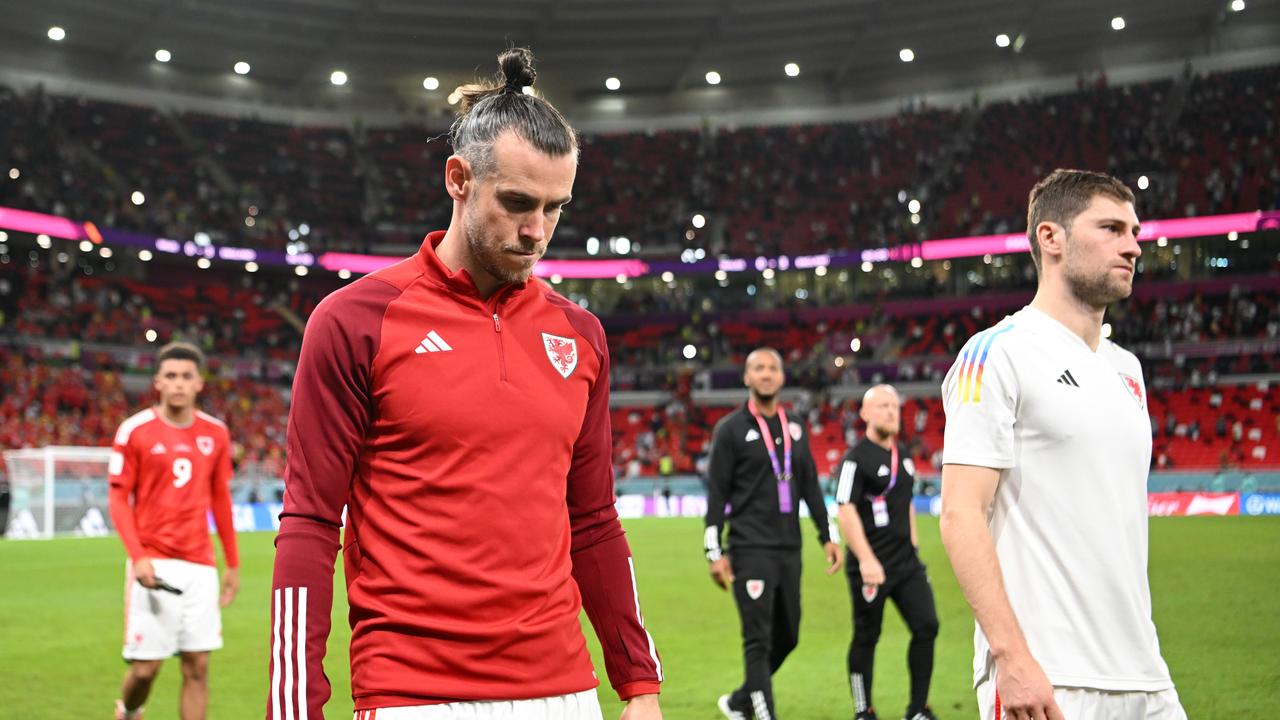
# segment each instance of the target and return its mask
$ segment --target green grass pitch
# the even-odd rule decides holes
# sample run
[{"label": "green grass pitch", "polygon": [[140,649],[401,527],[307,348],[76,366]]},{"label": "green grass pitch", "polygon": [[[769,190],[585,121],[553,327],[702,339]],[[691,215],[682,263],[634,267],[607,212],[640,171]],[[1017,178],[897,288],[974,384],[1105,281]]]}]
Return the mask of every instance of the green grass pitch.
[{"label": "green grass pitch", "polygon": [[[1150,577],[1163,652],[1190,718],[1279,717],[1280,709],[1280,518],[1152,518]],[[115,538],[0,543],[0,717],[59,720],[109,717],[125,664],[119,659],[123,589],[123,552]],[[701,554],[701,523],[694,519],[650,519],[627,521],[646,620],[662,654],[667,677],[662,698],[667,719],[716,720],[715,698],[741,681],[741,663],[737,621],[731,598],[710,583]],[[800,645],[774,679],[779,713],[787,719],[851,716],[843,663],[850,635],[849,602],[843,577],[826,577],[816,543],[811,542],[805,554],[804,609]],[[242,592],[234,605],[223,613],[227,648],[214,654],[211,669],[210,719],[239,720],[263,716],[267,676],[269,588],[273,551],[270,533],[242,534]],[[930,569],[941,621],[931,702],[941,718],[976,718],[976,707],[970,684],[972,621],[942,551],[934,518],[921,520],[922,554]],[[900,717],[906,701],[906,631],[895,611],[888,611],[879,651],[874,699],[884,718]],[[335,687],[328,718],[351,718],[344,595],[338,593],[326,667]],[[173,660],[166,664],[148,707],[148,720],[175,719],[180,668]],[[611,690],[602,690],[606,718],[616,718],[621,708]]]}]

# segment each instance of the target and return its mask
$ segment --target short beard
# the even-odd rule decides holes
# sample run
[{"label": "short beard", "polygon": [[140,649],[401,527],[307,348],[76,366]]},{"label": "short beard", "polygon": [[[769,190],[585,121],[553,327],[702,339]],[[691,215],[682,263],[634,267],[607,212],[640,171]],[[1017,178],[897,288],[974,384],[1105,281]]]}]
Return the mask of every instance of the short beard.
[{"label": "short beard", "polygon": [[898,434],[898,430],[891,431],[885,426],[873,426],[878,436],[884,439],[888,439],[894,437]]},{"label": "short beard", "polygon": [[1091,275],[1076,269],[1069,233],[1064,266],[1064,278],[1071,293],[1078,301],[1100,311],[1115,302],[1129,297],[1132,292],[1132,282],[1127,285],[1113,279],[1109,268],[1097,275]]},{"label": "short beard", "polygon": [[759,400],[767,403],[775,400],[778,394],[777,392],[770,394],[764,394],[754,390],[752,390],[752,395]]},{"label": "short beard", "polygon": [[527,271],[512,271],[504,268],[496,254],[501,252],[490,244],[490,238],[472,210],[464,210],[463,221],[464,236],[471,256],[477,266],[503,284],[526,282],[532,273],[532,267]]},{"label": "short beard", "polygon": [[1067,284],[1073,296],[1083,303],[1095,309],[1104,309],[1109,305],[1117,301],[1127,298],[1132,292],[1132,286],[1125,286],[1117,283],[1108,273],[1094,276],[1073,272],[1068,268],[1065,274]]}]

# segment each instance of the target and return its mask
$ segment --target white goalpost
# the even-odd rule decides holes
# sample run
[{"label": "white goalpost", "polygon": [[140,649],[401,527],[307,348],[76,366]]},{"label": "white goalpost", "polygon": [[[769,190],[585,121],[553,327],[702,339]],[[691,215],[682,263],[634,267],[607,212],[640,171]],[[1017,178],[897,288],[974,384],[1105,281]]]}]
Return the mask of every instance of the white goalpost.
[{"label": "white goalpost", "polygon": [[10,503],[9,520],[5,537],[15,539],[45,539],[67,535],[96,536],[110,534],[108,502],[108,469],[111,447],[48,446],[41,448],[8,450],[3,453],[10,483]]}]

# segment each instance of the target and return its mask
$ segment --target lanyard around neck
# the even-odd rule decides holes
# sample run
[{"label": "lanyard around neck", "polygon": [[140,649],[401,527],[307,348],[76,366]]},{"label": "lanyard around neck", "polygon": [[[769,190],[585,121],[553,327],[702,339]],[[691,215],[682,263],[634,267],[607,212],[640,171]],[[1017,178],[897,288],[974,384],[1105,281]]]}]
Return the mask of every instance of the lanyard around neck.
[{"label": "lanyard around neck", "polygon": [[765,444],[772,468],[778,483],[779,508],[782,513],[789,513],[792,508],[790,485],[792,474],[792,440],[784,409],[779,404],[778,411],[783,443],[783,459],[780,464],[775,448],[775,443],[767,423],[760,414],[753,400],[748,400],[748,410],[756,421]]},{"label": "lanyard around neck", "polygon": [[888,486],[875,498],[884,499],[896,484],[899,466],[899,455],[897,443],[895,439],[891,446],[891,461],[890,480]]}]

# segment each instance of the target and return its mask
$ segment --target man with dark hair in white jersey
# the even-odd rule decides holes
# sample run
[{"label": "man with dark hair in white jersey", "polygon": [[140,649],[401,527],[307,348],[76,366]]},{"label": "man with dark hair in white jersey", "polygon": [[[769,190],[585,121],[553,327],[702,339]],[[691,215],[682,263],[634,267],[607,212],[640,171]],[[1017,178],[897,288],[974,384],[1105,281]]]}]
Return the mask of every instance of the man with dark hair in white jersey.
[{"label": "man with dark hair in white jersey", "polygon": [[945,380],[942,389],[947,418],[944,442],[941,536],[959,583],[976,617],[974,681],[983,720],[1182,720],[1186,717],[1159,648],[1148,584],[1147,480],[1152,442],[1142,370],[1136,357],[1103,337],[1103,318],[1106,305],[1130,296],[1140,250],[1133,192],[1113,177],[1079,170],[1057,170],[1031,190],[1028,215],[1029,246],[1040,277],[1032,304],[969,340]]}]

